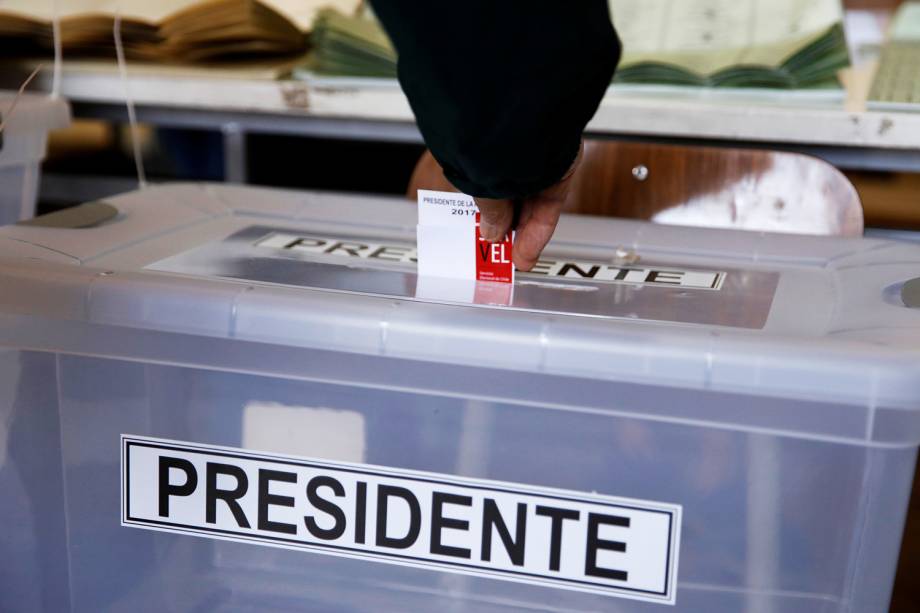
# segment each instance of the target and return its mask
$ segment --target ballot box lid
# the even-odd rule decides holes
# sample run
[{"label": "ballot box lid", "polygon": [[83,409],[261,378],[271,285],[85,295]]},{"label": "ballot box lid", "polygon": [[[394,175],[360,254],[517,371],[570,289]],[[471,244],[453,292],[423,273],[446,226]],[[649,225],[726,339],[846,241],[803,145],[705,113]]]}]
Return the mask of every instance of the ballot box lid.
[{"label": "ballot box lid", "polygon": [[[6,346],[176,362],[297,376],[310,360],[280,360],[291,351],[326,352],[402,365],[391,380],[437,363],[475,369],[483,379],[450,393],[482,394],[489,377],[538,377],[543,383],[505,391],[519,400],[542,389],[534,402],[547,402],[572,382],[587,395],[591,385],[616,383],[620,390],[654,388],[678,394],[660,418],[695,420],[706,410],[703,394],[737,394],[737,407],[711,409],[706,420],[877,444],[920,445],[920,310],[906,305],[900,291],[920,274],[920,245],[858,238],[829,238],[667,226],[627,220],[565,215],[535,272],[518,274],[513,287],[417,277],[414,270],[416,207],[404,199],[207,184],[168,184],[105,199],[119,214],[92,227],[12,226],[0,229],[0,343]],[[326,378],[345,377],[332,361]],[[838,407],[832,412],[814,409],[813,403]],[[552,402],[574,403],[571,393]],[[366,376],[382,377],[381,366]]]}]

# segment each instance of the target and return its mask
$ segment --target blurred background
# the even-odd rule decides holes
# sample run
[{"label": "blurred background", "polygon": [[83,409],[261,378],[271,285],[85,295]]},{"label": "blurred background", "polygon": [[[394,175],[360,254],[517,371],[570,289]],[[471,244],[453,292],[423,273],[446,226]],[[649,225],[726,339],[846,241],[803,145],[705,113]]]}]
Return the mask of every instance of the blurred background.
[{"label": "blurred background", "polygon": [[[193,21],[195,1],[174,1],[157,4],[149,18],[165,23],[162,35],[144,19],[124,17],[123,30],[130,88],[141,124],[138,138],[149,180],[221,180],[282,187],[402,194],[424,147],[392,77],[395,56],[379,38],[374,18],[357,0],[319,1],[274,0],[264,3],[285,17],[280,24],[254,25],[261,17],[244,12],[229,16],[231,35],[187,31],[167,14],[178,6],[191,6]],[[675,94],[674,75],[649,75],[628,65],[631,32],[642,40],[642,16],[627,12],[635,2],[611,0],[615,21],[626,44],[626,55],[610,97],[608,119],[589,125],[589,134],[603,138],[672,143],[697,143],[799,151],[827,159],[845,173],[858,190],[868,227],[915,229],[920,227],[916,194],[920,192],[920,150],[904,145],[917,134],[896,125],[851,126],[868,106],[866,100],[898,0],[833,0],[842,7],[849,57],[830,66],[841,75],[837,88],[813,81],[801,86],[761,82],[752,87],[682,85],[703,93]],[[60,93],[71,101],[74,119],[69,128],[51,132],[38,195],[38,212],[45,212],[134,188],[137,179],[125,122],[125,84],[119,79],[111,33],[112,19],[68,18],[62,7],[64,69]],[[28,90],[49,92],[52,87],[50,0],[31,26],[9,24],[7,18],[44,1],[0,0],[0,88],[16,89],[39,62],[44,65]],[[723,135],[711,125],[727,104],[764,114],[764,126],[728,127]],[[802,111],[828,123],[814,134],[788,120],[790,109]],[[636,108],[672,113],[680,129],[648,122]],[[91,5],[115,7],[118,3],[88,0]],[[776,2],[780,9],[810,2]],[[700,9],[727,4],[702,0]]]}]

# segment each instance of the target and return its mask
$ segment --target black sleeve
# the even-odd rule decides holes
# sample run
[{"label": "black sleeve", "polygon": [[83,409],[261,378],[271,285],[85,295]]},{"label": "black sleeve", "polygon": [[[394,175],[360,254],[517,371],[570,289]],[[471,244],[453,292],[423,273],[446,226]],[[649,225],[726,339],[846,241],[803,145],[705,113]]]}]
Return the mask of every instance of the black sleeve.
[{"label": "black sleeve", "polygon": [[560,180],[576,157],[583,129],[594,113],[609,84],[620,55],[620,44],[610,20],[607,0],[372,0],[373,8],[392,39],[399,56],[398,72],[400,83],[409,100],[426,143],[452,183],[463,192],[477,197],[516,198],[534,194]]}]

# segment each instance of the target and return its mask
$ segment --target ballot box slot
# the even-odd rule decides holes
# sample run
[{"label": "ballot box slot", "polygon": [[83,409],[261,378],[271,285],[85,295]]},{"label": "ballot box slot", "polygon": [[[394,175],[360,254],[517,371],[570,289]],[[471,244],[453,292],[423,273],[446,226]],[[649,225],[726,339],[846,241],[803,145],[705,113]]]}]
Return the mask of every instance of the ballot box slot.
[{"label": "ballot box slot", "polygon": [[726,326],[759,329],[766,323],[780,275],[771,271],[692,267],[671,262],[633,258],[628,262],[556,255],[550,248],[530,273],[520,273],[515,284],[488,284],[417,276],[414,243],[369,236],[341,235],[252,225],[224,239],[205,244],[149,265],[148,269],[197,276],[238,279],[253,282],[443,303],[466,304],[489,308],[502,308],[567,315]]}]

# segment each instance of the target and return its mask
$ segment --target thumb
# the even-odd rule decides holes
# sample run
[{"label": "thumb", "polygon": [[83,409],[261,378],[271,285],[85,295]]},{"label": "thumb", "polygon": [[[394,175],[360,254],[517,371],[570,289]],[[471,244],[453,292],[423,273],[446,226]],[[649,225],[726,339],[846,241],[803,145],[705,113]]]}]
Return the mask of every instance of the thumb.
[{"label": "thumb", "polygon": [[476,203],[480,211],[480,234],[487,242],[500,242],[510,230],[513,219],[514,208],[511,200],[503,199],[475,198]]}]

